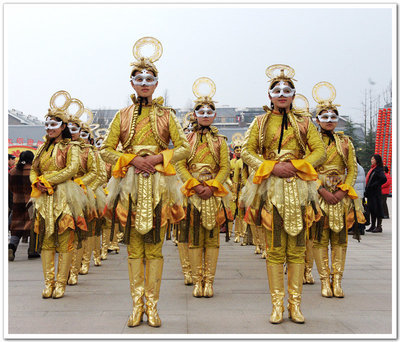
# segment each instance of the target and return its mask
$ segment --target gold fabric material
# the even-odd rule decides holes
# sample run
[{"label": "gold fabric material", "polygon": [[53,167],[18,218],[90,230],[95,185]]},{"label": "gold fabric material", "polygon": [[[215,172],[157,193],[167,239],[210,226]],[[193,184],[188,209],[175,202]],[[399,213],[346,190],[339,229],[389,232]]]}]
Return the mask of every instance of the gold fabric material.
[{"label": "gold fabric material", "polygon": [[213,289],[213,285],[216,271],[219,252],[219,248],[205,248],[204,265],[204,275],[203,279],[204,281],[204,285],[203,296],[208,298],[213,297],[214,293]]},{"label": "gold fabric material", "polygon": [[314,258],[318,271],[320,277],[321,285],[321,295],[324,297],[332,297],[333,294],[332,291],[330,280],[329,258],[328,255],[328,247],[317,248],[315,245],[316,240],[314,240],[314,245],[313,252]]},{"label": "gold fabric material", "polygon": [[[290,235],[284,230],[282,229],[280,238],[281,242],[281,246],[277,247],[273,246],[273,234],[271,230],[266,230],[266,241],[268,248],[267,255],[268,263],[274,264],[293,263],[303,264],[305,256],[305,246],[297,246],[297,238]],[[304,231],[300,233],[304,235]]]},{"label": "gold fabric material", "polygon": [[157,327],[161,326],[161,321],[159,317],[157,309],[157,305],[159,298],[163,267],[164,259],[146,259],[145,278],[145,289],[146,307],[145,312],[147,316],[148,324],[153,327]]},{"label": "gold fabric material", "polygon": [[151,243],[144,243],[144,235],[140,234],[132,225],[130,233],[130,242],[128,246],[127,245],[128,258],[133,259],[145,258],[146,260],[155,259],[159,259],[163,258],[162,253],[162,246],[165,238],[166,230],[166,226],[161,227],[160,235],[161,241],[155,244]]},{"label": "gold fabric material", "polygon": [[144,259],[128,259],[128,268],[129,274],[130,290],[133,302],[133,311],[129,318],[127,325],[130,327],[134,327],[139,325],[143,319],[144,309],[144,303],[143,299],[144,293]]},{"label": "gold fabric material", "polygon": [[343,298],[344,294],[341,284],[341,282],[343,275],[345,264],[347,246],[340,245],[332,246],[331,254],[332,266],[332,288],[334,297]]},{"label": "gold fabric material", "polygon": [[111,221],[107,219],[106,220],[104,227],[103,225],[102,234],[102,241],[101,254],[101,258],[102,260],[106,260],[107,259],[108,249],[110,245],[111,227]]},{"label": "gold fabric material", "polygon": [[192,272],[192,277],[194,285],[193,291],[192,293],[194,297],[202,297],[203,295],[203,254],[204,248],[189,248],[189,256],[190,264]]},{"label": "gold fabric material", "polygon": [[313,264],[314,260],[313,253],[313,243],[312,239],[306,239],[306,243],[305,264],[305,269],[303,283],[308,284],[314,284],[314,279],[312,273]]},{"label": "gold fabric material", "polygon": [[52,296],[55,300],[64,296],[65,288],[67,283],[69,271],[70,269],[72,257],[72,251],[68,251],[70,252],[63,253],[59,253],[58,258],[58,264],[57,275],[55,287]]},{"label": "gold fabric material", "polygon": [[284,304],[283,300],[285,295],[284,288],[284,279],[283,264],[273,264],[267,263],[267,267],[268,281],[272,304],[272,312],[270,316],[269,321],[274,324],[280,324],[283,320]]},{"label": "gold fabric material", "polygon": [[220,244],[220,228],[218,225],[213,228],[212,233],[213,237],[210,237],[210,231],[201,226],[199,228],[199,243],[198,245],[194,245],[194,229],[193,225],[190,225],[189,232],[189,248],[195,248],[199,247],[210,248],[218,248]]},{"label": "gold fabric material", "polygon": [[68,281],[68,285],[75,285],[78,283],[78,279],[79,271],[81,267],[82,258],[84,249],[82,247],[78,249],[76,248],[78,242],[76,241],[74,245],[73,255],[72,258],[71,262],[70,273]]},{"label": "gold fabric material", "polygon": [[93,191],[96,191],[96,189],[102,186],[108,182],[107,175],[106,164],[100,156],[99,152],[97,149],[94,153],[96,164],[97,173],[95,178],[90,185]]},{"label": "gold fabric material", "polygon": [[291,263],[287,263],[288,283],[288,292],[289,296],[288,301],[288,307],[289,317],[293,322],[298,323],[304,323],[305,319],[300,309],[302,289],[303,285],[304,264]]},{"label": "gold fabric material", "polygon": [[189,250],[188,243],[178,242],[178,249],[182,270],[182,272],[184,276],[184,284],[186,285],[190,285],[193,283],[192,276],[191,268],[189,258]]},{"label": "gold fabric material", "polygon": [[93,258],[95,267],[96,266],[101,266],[101,237],[96,235],[93,237],[94,241]]},{"label": "gold fabric material", "polygon": [[83,251],[82,261],[82,265],[80,269],[79,274],[86,275],[89,271],[91,258],[94,247],[94,236],[89,236],[82,245]]},{"label": "gold fabric material", "polygon": [[58,235],[58,241],[59,245],[60,246],[56,247],[55,242],[54,235],[49,237],[44,237],[42,245],[42,250],[51,249],[55,249],[59,253],[63,253],[68,252],[73,250],[74,246],[75,233],[73,229],[68,229],[63,232],[63,233]]},{"label": "gold fabric material", "polygon": [[54,289],[55,283],[55,249],[42,249],[41,254],[42,265],[43,271],[44,276],[45,288],[42,293],[42,297],[45,298],[50,298],[52,295]]}]

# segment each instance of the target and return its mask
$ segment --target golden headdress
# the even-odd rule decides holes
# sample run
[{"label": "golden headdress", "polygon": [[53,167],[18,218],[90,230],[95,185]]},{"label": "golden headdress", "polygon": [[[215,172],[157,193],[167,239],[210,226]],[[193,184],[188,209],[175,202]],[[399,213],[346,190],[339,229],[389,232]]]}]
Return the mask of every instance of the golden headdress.
[{"label": "golden headdress", "polygon": [[238,132],[238,133],[233,134],[232,139],[232,143],[231,145],[234,150],[239,147],[241,148],[244,142],[244,137],[242,133]]},{"label": "golden headdress", "polygon": [[[45,117],[55,117],[61,119],[64,123],[68,123],[71,116],[79,117],[83,114],[84,108],[83,103],[79,100],[75,98],[71,98],[70,94],[66,91],[61,90],[53,94],[50,100],[50,107]],[[61,98],[61,104],[59,103]]]},{"label": "golden headdress", "polygon": [[[136,71],[148,70],[152,72],[156,78],[158,75],[158,71],[154,63],[162,56],[163,50],[162,44],[155,38],[151,37],[144,37],[135,42],[133,49],[133,55],[137,61],[130,63],[133,68],[130,76],[133,76]],[[153,53],[149,56],[144,56],[144,48],[150,45],[154,49]]]},{"label": "golden headdress", "polygon": [[107,136],[108,130],[109,129],[103,128],[99,128],[95,130],[93,130],[95,137],[94,142],[96,146],[97,147],[98,147],[97,145],[100,140],[102,140],[104,141],[106,134]]},{"label": "golden headdress", "polygon": [[[293,81],[298,81],[293,78],[295,74],[295,72],[293,68],[287,65],[281,64],[276,64],[269,66],[266,70],[266,75],[270,78],[269,83],[270,81],[270,88],[276,81],[280,81],[289,82],[293,84]],[[279,74],[276,72],[279,71]]]},{"label": "golden headdress", "polygon": [[293,107],[294,111],[298,114],[301,114],[307,116],[311,116],[309,112],[309,102],[305,96],[301,94],[296,94],[293,101]]},{"label": "golden headdress", "polygon": [[92,111],[86,108],[84,108],[83,114],[81,115],[86,114],[86,121],[81,120],[81,124],[80,126],[83,131],[85,131],[89,132],[90,136],[93,137],[93,133],[91,127],[94,117]]},{"label": "golden headdress", "polygon": [[200,105],[209,105],[213,107],[215,110],[215,102],[212,98],[215,94],[216,90],[216,86],[215,84],[210,78],[206,77],[199,77],[194,83],[192,87],[193,94],[196,96],[195,104],[194,108],[198,107]]},{"label": "golden headdress", "polygon": [[[337,107],[341,106],[337,104],[333,104],[333,102],[336,97],[336,91],[334,87],[331,83],[323,81],[318,83],[313,87],[312,94],[314,99],[317,103],[316,112],[316,116],[318,116],[322,111],[327,110],[334,110],[338,112],[338,111]],[[330,94],[327,95],[329,96],[324,96],[322,91],[320,90],[326,88]]]}]

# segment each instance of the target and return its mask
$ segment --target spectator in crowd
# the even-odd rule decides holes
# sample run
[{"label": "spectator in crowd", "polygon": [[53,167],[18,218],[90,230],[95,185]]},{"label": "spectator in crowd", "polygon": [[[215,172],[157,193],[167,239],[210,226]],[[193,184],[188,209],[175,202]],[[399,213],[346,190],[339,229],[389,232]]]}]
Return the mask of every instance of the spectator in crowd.
[{"label": "spectator in crowd", "polygon": [[[29,236],[30,231],[31,221],[29,214],[29,207],[26,206],[30,199],[31,188],[31,184],[29,176],[34,155],[31,151],[25,151],[20,154],[19,160],[15,168],[12,168],[9,174],[9,189],[13,194],[12,213],[13,211],[10,228],[11,232],[11,238],[8,246],[9,254],[9,261],[13,261],[15,257],[15,253],[21,238],[25,236]],[[39,254],[29,254],[27,258],[32,258],[39,257]]]},{"label": "spectator in crowd", "polygon": [[387,199],[391,193],[392,179],[391,174],[390,176],[389,170],[387,166],[384,166],[384,170],[386,178],[387,178],[387,182],[382,185],[382,202],[384,214],[384,219],[389,219],[389,213],[387,203]]},{"label": "spectator in crowd", "polygon": [[15,161],[16,157],[14,155],[10,154],[8,154],[8,172],[10,172],[10,171],[15,165],[16,159]]},{"label": "spectator in crowd", "polygon": [[381,186],[387,181],[386,177],[384,173],[382,159],[379,154],[375,154],[371,159],[371,168],[368,173],[366,177],[366,182],[365,195],[367,202],[368,207],[371,217],[371,227],[366,231],[369,232],[378,233],[382,232],[382,218],[384,217],[382,201],[382,195]]}]

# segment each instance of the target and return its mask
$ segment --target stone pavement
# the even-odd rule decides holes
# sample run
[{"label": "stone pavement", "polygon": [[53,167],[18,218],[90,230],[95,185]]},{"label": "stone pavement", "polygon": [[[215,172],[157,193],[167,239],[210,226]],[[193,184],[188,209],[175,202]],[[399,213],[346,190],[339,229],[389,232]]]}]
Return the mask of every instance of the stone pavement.
[{"label": "stone pavement", "polygon": [[8,301],[8,334],[123,334],[123,338],[130,334],[173,334],[236,334],[265,334],[254,336],[269,338],[274,334],[392,334],[392,225],[391,220],[383,220],[383,234],[366,233],[360,243],[350,237],[343,283],[345,298],[323,298],[320,294],[320,282],[315,265],[313,271],[316,284],[303,286],[302,311],[306,319],[306,324],[296,324],[288,320],[286,308],[283,324],[273,325],[268,322],[271,306],[265,261],[253,253],[254,246],[241,246],[230,241],[226,243],[222,234],[220,254],[214,287],[215,294],[213,298],[195,298],[191,296],[192,288],[184,285],[180,267],[178,251],[172,241],[166,241],[163,250],[165,261],[160,299],[158,306],[163,325],[159,328],[151,328],[144,322],[138,327],[128,329],[126,325],[132,306],[129,290],[126,248],[121,244],[121,253],[109,255],[101,267],[93,267],[93,261],[88,275],[80,276],[78,286],[67,286],[65,297],[61,299],[42,299],[43,277],[40,259],[27,260],[27,244],[20,244],[14,262],[9,262]]}]

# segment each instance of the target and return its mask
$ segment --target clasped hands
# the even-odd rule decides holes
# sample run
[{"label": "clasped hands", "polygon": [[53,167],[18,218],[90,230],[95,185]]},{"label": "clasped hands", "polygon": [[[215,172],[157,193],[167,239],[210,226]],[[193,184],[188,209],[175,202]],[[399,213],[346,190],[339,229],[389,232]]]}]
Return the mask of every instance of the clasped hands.
[{"label": "clasped hands", "polygon": [[200,184],[192,188],[194,189],[196,193],[201,199],[206,200],[213,196],[214,191],[218,189],[215,187],[211,187],[206,184]]},{"label": "clasped hands", "polygon": [[288,162],[279,162],[275,164],[273,169],[272,171],[272,175],[282,178],[290,178],[296,176],[297,169],[295,168],[291,162],[287,161]]},{"label": "clasped hands", "polygon": [[135,168],[135,173],[140,174],[154,174],[156,171],[155,166],[163,162],[163,157],[160,153],[156,155],[151,155],[142,157],[140,156],[136,156],[130,163],[131,166],[132,164]]},{"label": "clasped hands", "polygon": [[48,190],[46,186],[41,182],[37,182],[35,185],[37,189],[38,189],[43,193],[49,192],[48,191]]},{"label": "clasped hands", "polygon": [[345,197],[346,193],[346,192],[340,189],[333,193],[330,192],[324,188],[320,188],[322,189],[318,190],[319,193],[328,204],[334,205],[338,203]]}]

